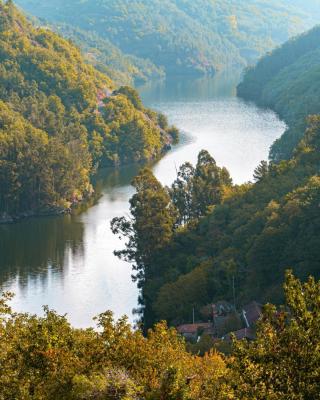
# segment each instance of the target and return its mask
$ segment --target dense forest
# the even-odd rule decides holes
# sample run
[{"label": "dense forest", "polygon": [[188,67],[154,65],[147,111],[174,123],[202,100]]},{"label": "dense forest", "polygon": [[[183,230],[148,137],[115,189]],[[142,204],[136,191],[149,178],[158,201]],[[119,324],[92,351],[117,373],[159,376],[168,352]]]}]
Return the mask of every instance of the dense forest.
[{"label": "dense forest", "polygon": [[270,156],[271,160],[276,161],[290,158],[296,146],[301,139],[306,125],[306,119],[309,114],[316,114],[320,112],[320,89],[318,83],[320,76],[320,27],[316,27],[310,31],[286,43],[261,59],[257,65],[247,70],[243,81],[238,88],[238,94],[246,100],[251,100],[262,106],[275,110],[288,125],[288,130],[280,139],[275,142],[271,149]]},{"label": "dense forest", "polygon": [[117,165],[121,163],[144,161],[158,157],[173,140],[177,140],[177,130],[169,126],[165,117],[145,108],[135,90],[125,86],[116,89],[113,82],[106,76],[86,63],[75,46],[47,29],[37,29],[31,26],[10,1],[6,3],[0,3],[0,214],[6,218],[24,213],[63,209],[80,200],[92,191],[90,177],[99,165]]},{"label": "dense forest", "polygon": [[164,322],[158,324],[144,337],[140,330],[133,330],[125,318],[115,321],[111,312],[103,313],[95,319],[100,330],[88,329],[84,330],[72,328],[66,318],[45,307],[43,317],[14,313],[10,308],[10,294],[6,293],[0,297],[0,399],[49,400],[200,400],[225,400],[236,399],[259,400],[271,399],[286,400],[319,399],[320,387],[319,353],[320,309],[320,283],[311,278],[303,284],[288,272],[285,284],[286,308],[278,309],[270,305],[266,307],[257,329],[257,340],[252,342],[242,341],[234,342],[232,357],[225,357],[213,351],[202,357],[187,352],[185,342],[173,329],[169,329]]},{"label": "dense forest", "polygon": [[254,175],[256,182],[234,186],[226,169],[218,167],[214,159],[205,151],[200,152],[196,167],[186,163],[179,169],[176,181],[168,188],[161,185],[149,169],[143,169],[133,182],[136,192],[130,201],[131,218],[121,217],[113,220],[112,227],[114,233],[127,239],[126,246],[118,255],[133,264],[136,279],[141,290],[140,300],[142,319],[146,327],[152,326],[155,321],[165,320],[174,325],[190,322],[193,309],[197,320],[201,320],[203,309],[220,300],[231,301],[237,308],[253,300],[263,303],[283,301],[281,289],[282,278],[286,268],[291,267],[300,278],[306,278],[310,273],[319,278],[320,216],[319,210],[320,192],[319,163],[320,159],[320,116],[309,116],[308,127],[292,158],[277,164],[263,161],[256,169]]},{"label": "dense forest", "polygon": [[109,39],[105,38],[104,39],[95,32],[85,31],[67,24],[61,23],[53,24],[49,24],[45,21],[37,21],[38,24],[46,27],[73,41],[78,46],[79,46],[86,61],[92,64],[101,72],[106,74],[118,85],[124,85],[135,86],[143,84],[151,80],[160,80],[165,78],[164,68],[155,66],[150,60],[137,57],[133,55],[128,55],[123,53],[120,48],[111,43]]},{"label": "dense forest", "polygon": [[[253,68],[247,70],[237,92],[244,98],[274,109],[288,123],[288,131],[271,147],[270,162],[262,161],[254,170],[254,181],[236,185],[227,169],[219,165],[207,150],[200,151],[195,166],[187,161],[177,169],[177,176],[170,186],[163,186],[148,167],[143,166],[132,182],[135,192],[131,198],[129,215],[113,218],[111,231],[124,240],[122,250],[114,251],[117,256],[132,264],[133,278],[140,290],[137,326],[131,326],[125,316],[116,321],[109,310],[94,318],[95,328],[78,329],[71,326],[66,317],[44,306],[42,315],[16,312],[11,308],[12,293],[0,291],[0,400],[320,400],[320,212],[320,125],[319,96],[320,28],[315,28],[267,55]],[[179,132],[164,116],[145,107],[136,90],[127,85],[170,74],[192,75],[211,74],[228,66],[243,66],[312,22],[319,13],[319,1],[216,0],[162,0],[146,1],[112,0],[20,1],[28,10],[50,21],[32,24],[10,1],[0,1],[0,221],[12,221],[23,216],[63,212],[93,194],[92,180],[99,167],[135,162],[135,168],[158,157],[178,140]],[[229,303],[235,315],[249,301],[264,304],[253,328],[253,336],[240,340],[229,330],[230,335],[205,337],[205,332],[197,329],[195,341],[188,343],[175,327],[181,324],[212,319],[214,326],[217,303]],[[48,253],[66,257],[66,246],[72,250],[84,246],[84,224],[78,223],[76,234],[70,235],[70,220],[57,218],[50,226],[50,243],[43,234],[48,219],[43,219],[34,235],[38,248],[30,247],[30,237],[26,237],[16,264],[48,269]],[[0,255],[8,243],[31,231],[21,228],[0,241]],[[20,279],[31,276],[21,268]],[[64,39],[53,31],[60,32],[71,40]],[[9,277],[12,272],[10,266],[4,273]],[[4,255],[9,265],[12,254]]]},{"label": "dense forest", "polygon": [[135,1],[119,0],[89,1],[71,0],[67,2],[60,0],[19,0],[18,4],[32,14],[45,19],[54,24],[66,23],[72,26],[97,35],[104,40],[108,40],[126,54],[149,60],[158,67],[163,67],[167,75],[181,74],[194,76],[213,73],[227,67],[242,67],[255,61],[263,54],[294,35],[312,27],[316,22],[320,14],[317,0],[309,0],[307,5],[302,1],[248,0],[201,0],[196,3],[192,0],[139,0]]}]

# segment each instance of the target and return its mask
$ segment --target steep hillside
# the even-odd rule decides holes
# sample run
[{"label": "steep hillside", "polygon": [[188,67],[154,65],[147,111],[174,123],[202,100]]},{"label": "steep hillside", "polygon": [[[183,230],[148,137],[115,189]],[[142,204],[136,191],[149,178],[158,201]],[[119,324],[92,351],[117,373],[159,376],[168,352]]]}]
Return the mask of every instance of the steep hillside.
[{"label": "steep hillside", "polygon": [[[204,150],[199,154],[198,165],[194,168],[188,162],[179,169],[177,179],[169,190],[161,186],[152,175],[151,171],[144,170],[133,182],[137,192],[131,199],[131,219],[122,218],[113,220],[113,231],[129,239],[126,248],[117,254],[133,263],[137,279],[142,289],[140,302],[142,315],[146,326],[150,326],[156,321],[165,319],[172,324],[187,323],[191,321],[193,309],[197,320],[203,318],[203,309],[212,312],[211,305],[220,300],[230,301],[239,307],[252,300],[262,302],[282,302],[282,278],[287,268],[292,268],[298,276],[304,278],[311,274],[319,277],[320,217],[319,209],[320,195],[319,165],[320,161],[320,116],[315,116],[309,119],[309,127],[293,158],[288,161],[270,165],[263,161],[255,171],[256,183],[233,186],[227,171],[218,167],[213,159]],[[150,210],[150,205],[158,203],[157,209]]]},{"label": "steep hillside", "polygon": [[270,158],[275,161],[290,158],[301,137],[306,125],[306,117],[311,114],[316,114],[320,112],[320,27],[316,27],[310,31],[288,42],[265,57],[254,67],[247,70],[241,83],[238,88],[238,93],[242,98],[253,101],[262,106],[275,110],[287,123],[289,128],[281,138],[275,142],[271,149]]},{"label": "steep hillside", "polygon": [[[64,209],[91,191],[90,176],[99,164],[112,165],[127,162],[148,160],[159,156],[171,140],[170,131],[165,119],[144,107],[137,93],[129,87],[122,87],[115,91],[113,82],[84,61],[78,49],[49,30],[33,28],[9,0],[7,4],[0,3],[0,215],[12,215],[56,207]],[[176,135],[176,130],[171,130]]]},{"label": "steep hillside", "polygon": [[[257,0],[214,0],[156,0],[152,1],[146,0],[129,1],[125,0],[92,0],[88,1],[71,0],[67,2],[60,0],[19,0],[17,3],[33,14],[57,23],[63,22],[90,32],[94,30],[102,39],[108,39],[125,53],[150,60],[158,66],[163,66],[168,74],[200,75],[205,73],[212,74],[217,70],[227,67],[242,67],[254,61],[267,51],[286,40],[291,36],[311,27],[316,21],[320,14],[301,5],[294,5],[286,0],[277,1]],[[317,0],[312,0],[311,5]]]},{"label": "steep hillside", "polygon": [[165,78],[165,73],[163,68],[157,67],[149,60],[130,55],[124,54],[118,47],[111,43],[109,39],[103,39],[94,32],[88,32],[64,23],[58,24],[49,24],[45,21],[41,21],[40,24],[49,28],[62,36],[71,40],[78,46],[79,46],[86,61],[94,65],[100,71],[106,74],[118,85],[129,85],[131,86],[143,84],[151,80],[159,80]]}]

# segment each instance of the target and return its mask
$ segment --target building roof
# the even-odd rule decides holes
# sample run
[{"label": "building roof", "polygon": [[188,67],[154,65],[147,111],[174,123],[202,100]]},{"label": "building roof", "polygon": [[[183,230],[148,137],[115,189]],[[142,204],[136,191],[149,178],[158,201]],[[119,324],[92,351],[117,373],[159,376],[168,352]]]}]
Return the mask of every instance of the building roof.
[{"label": "building roof", "polygon": [[255,339],[255,335],[253,330],[249,328],[243,328],[243,329],[227,334],[223,339],[227,341],[231,341],[232,339],[232,335],[234,335],[237,340],[239,340],[246,339],[251,340]]},{"label": "building roof", "polygon": [[247,327],[251,327],[253,325],[258,321],[262,314],[262,305],[258,303],[255,301],[252,302],[243,307],[243,316],[245,320]]},{"label": "building roof", "polygon": [[181,334],[197,334],[197,333],[199,329],[210,330],[212,329],[212,323],[198,323],[194,324],[187,324],[181,325],[177,327],[177,331]]},{"label": "building roof", "polygon": [[221,315],[225,315],[232,312],[234,309],[233,305],[232,305],[226,301],[219,301],[212,305],[213,311],[214,314]]}]

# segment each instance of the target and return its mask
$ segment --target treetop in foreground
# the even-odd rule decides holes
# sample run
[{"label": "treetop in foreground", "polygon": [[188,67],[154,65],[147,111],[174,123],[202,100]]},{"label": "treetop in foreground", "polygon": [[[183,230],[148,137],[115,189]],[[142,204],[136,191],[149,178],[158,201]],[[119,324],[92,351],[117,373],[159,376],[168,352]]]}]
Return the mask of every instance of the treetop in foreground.
[{"label": "treetop in foreground", "polygon": [[45,307],[43,317],[26,314],[14,313],[9,306],[10,294],[3,294],[0,300],[0,399],[47,400],[82,400],[94,399],[117,400],[229,400],[233,399],[246,400],[319,400],[320,386],[320,301],[320,283],[311,277],[303,284],[288,271],[285,286],[286,306],[280,309],[267,304],[257,329],[257,339],[253,341],[235,341],[233,352],[230,356],[224,356],[212,351],[201,357],[187,352],[185,342],[174,329],[169,329],[164,322],[158,324],[144,337],[140,330],[133,330],[125,317],[115,322],[111,312],[102,313],[96,319],[99,329],[74,329],[68,322],[65,316],[61,316]]}]

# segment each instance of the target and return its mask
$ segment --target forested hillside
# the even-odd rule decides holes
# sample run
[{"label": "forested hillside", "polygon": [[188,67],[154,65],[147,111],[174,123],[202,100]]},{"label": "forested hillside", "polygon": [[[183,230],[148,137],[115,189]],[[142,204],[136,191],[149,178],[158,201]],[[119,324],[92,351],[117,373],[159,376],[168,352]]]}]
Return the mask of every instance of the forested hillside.
[{"label": "forested hillside", "polygon": [[316,27],[310,31],[290,41],[263,58],[256,66],[251,68],[245,73],[243,81],[238,88],[238,94],[245,99],[252,100],[262,106],[275,110],[288,125],[288,130],[280,139],[275,142],[271,149],[270,158],[275,161],[291,158],[294,149],[301,138],[306,125],[306,117],[310,114],[316,114],[320,112],[320,89],[319,85],[320,75],[320,27]]},{"label": "forested hillside", "polygon": [[103,39],[108,39],[125,53],[149,60],[159,67],[163,67],[168,75],[182,74],[191,75],[213,74],[218,70],[228,67],[242,67],[257,60],[260,56],[288,38],[313,26],[320,15],[320,10],[311,6],[317,4],[317,0],[309,0],[310,8],[299,2],[267,0],[201,0],[196,3],[192,0],[138,0],[134,1],[118,0],[89,1],[71,0],[67,2],[60,0],[19,0],[17,3],[32,14],[46,19],[55,24],[65,23],[89,32],[93,32]]},{"label": "forested hillside", "polygon": [[165,73],[163,68],[157,67],[149,60],[130,55],[125,54],[107,38],[104,39],[95,32],[88,32],[64,23],[58,24],[49,24],[44,21],[40,25],[46,26],[58,33],[62,36],[71,40],[79,47],[86,61],[94,65],[100,71],[106,74],[118,85],[140,85],[151,80],[159,80],[165,78]]},{"label": "forested hillside", "polygon": [[219,300],[235,302],[238,307],[252,300],[262,302],[281,302],[281,283],[285,269],[291,266],[297,275],[303,278],[311,274],[319,277],[320,219],[319,207],[320,197],[319,165],[320,161],[320,116],[309,117],[308,128],[293,157],[278,164],[261,163],[255,171],[255,184],[233,185],[228,172],[218,167],[212,157],[205,151],[200,152],[196,168],[187,163],[180,168],[177,179],[170,188],[163,188],[149,170],[144,169],[133,183],[136,193],[130,201],[131,217],[114,219],[112,226],[114,233],[126,237],[128,241],[125,250],[116,254],[134,263],[135,277],[142,289],[140,301],[143,320],[148,327],[156,321],[164,319],[175,325],[190,322],[194,309],[196,318],[202,320],[202,309]]},{"label": "forested hillside", "polygon": [[145,108],[136,92],[129,87],[121,87],[116,90],[112,81],[84,61],[78,49],[49,30],[33,28],[11,2],[0,3],[0,215],[14,215],[51,209],[65,209],[91,192],[90,176],[99,165],[115,165],[127,162],[150,160],[160,155],[163,150],[177,134],[176,130],[169,127],[165,118]]}]

